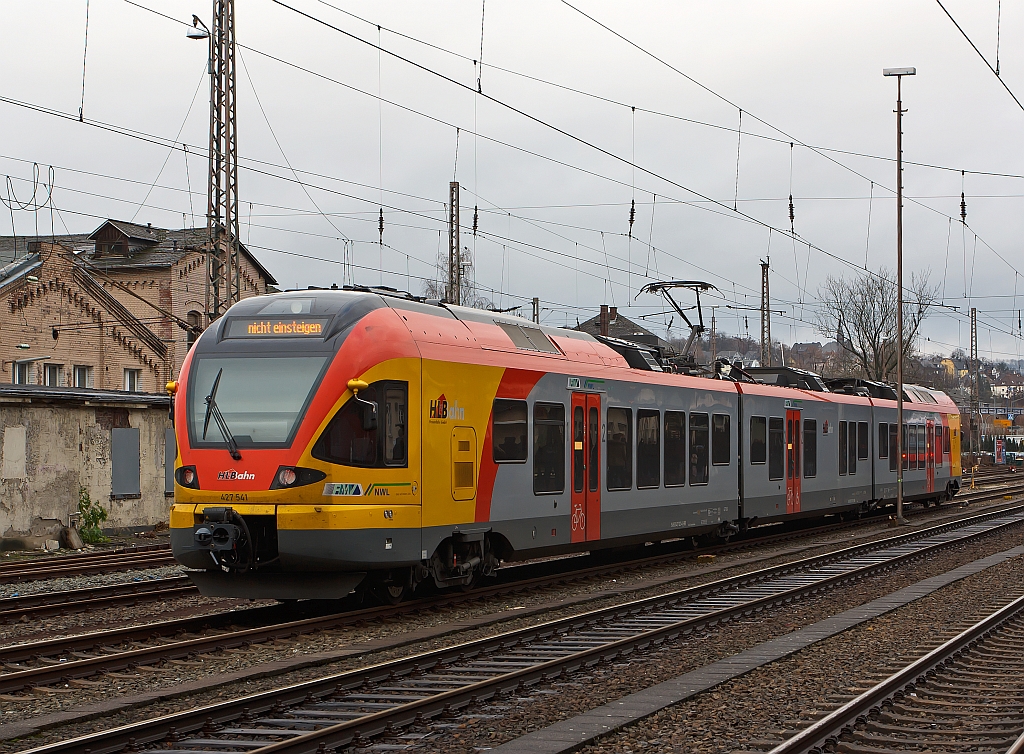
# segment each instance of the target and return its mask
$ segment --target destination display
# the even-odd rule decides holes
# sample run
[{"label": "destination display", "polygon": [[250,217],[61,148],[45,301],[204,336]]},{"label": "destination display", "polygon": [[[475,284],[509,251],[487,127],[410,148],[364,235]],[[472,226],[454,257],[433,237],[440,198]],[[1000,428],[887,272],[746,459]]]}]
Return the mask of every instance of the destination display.
[{"label": "destination display", "polygon": [[326,317],[306,317],[302,318],[284,317],[262,317],[258,318],[233,318],[228,322],[226,338],[263,338],[300,337],[323,338],[330,318]]}]

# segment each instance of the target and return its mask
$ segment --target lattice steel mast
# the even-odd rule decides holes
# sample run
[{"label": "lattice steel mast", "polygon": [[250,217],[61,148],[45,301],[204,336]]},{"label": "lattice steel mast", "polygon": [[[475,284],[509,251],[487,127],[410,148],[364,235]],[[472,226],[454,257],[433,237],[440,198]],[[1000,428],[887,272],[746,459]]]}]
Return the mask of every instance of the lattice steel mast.
[{"label": "lattice steel mast", "polygon": [[207,254],[205,304],[208,324],[216,319],[241,298],[241,282],[239,258],[238,184],[234,0],[214,0],[213,24],[210,37],[210,64],[211,92],[208,203],[208,225],[209,237]]}]

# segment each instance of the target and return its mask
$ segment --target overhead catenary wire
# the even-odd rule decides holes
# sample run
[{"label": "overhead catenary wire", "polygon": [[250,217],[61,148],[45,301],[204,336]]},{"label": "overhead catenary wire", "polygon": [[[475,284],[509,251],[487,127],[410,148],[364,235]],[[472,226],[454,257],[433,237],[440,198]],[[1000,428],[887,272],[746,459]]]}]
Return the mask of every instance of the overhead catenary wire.
[{"label": "overhead catenary wire", "polygon": [[810,248],[810,247],[809,246],[809,248]]}]

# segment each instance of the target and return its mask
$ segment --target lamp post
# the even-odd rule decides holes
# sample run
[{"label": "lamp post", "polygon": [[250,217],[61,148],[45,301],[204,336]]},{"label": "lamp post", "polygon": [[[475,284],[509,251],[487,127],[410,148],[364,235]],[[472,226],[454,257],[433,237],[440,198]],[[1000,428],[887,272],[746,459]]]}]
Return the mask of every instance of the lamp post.
[{"label": "lamp post", "polygon": [[898,457],[897,482],[897,505],[896,520],[899,525],[907,523],[903,515],[904,426],[903,415],[903,374],[904,352],[902,243],[903,238],[902,217],[902,115],[901,87],[902,77],[916,75],[916,69],[912,67],[882,69],[884,77],[897,77],[896,139],[897,159],[897,327],[898,334],[897,373],[897,451]]}]

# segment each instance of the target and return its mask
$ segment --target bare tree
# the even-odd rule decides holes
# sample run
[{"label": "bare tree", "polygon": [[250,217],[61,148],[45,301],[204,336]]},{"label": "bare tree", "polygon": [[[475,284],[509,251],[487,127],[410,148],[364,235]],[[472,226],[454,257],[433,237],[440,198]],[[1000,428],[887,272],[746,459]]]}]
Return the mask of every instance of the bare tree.
[{"label": "bare tree", "polygon": [[[463,247],[460,256],[462,271],[460,291],[460,299],[463,306],[482,309],[490,309],[494,307],[490,299],[480,294],[475,279],[475,268],[471,250],[467,247]],[[452,297],[448,296],[447,272],[448,256],[447,251],[438,253],[436,270],[438,274],[438,279],[424,281],[424,297],[431,299],[450,301]]]},{"label": "bare tree", "polygon": [[[849,367],[868,379],[886,381],[895,379],[897,364],[897,329],[896,325],[897,291],[894,272],[884,268],[876,275],[864,275],[851,280],[829,276],[819,291],[822,307],[817,316],[816,327],[825,336],[836,338],[843,353],[853,362]],[[904,292],[903,322],[904,326],[904,359],[908,360],[915,351],[921,325],[937,297],[937,287],[930,284],[930,270],[920,274],[913,273]]]}]

